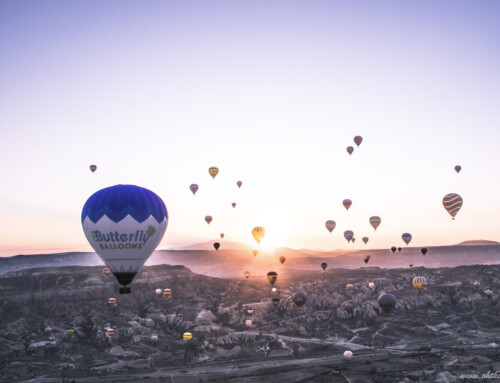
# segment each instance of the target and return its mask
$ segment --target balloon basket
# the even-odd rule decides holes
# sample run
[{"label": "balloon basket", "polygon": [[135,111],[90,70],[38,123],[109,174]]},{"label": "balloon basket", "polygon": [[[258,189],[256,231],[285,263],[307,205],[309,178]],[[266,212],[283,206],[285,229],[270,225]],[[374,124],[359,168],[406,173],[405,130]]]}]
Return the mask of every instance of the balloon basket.
[{"label": "balloon basket", "polygon": [[120,287],[119,293],[122,294],[130,294],[131,292],[131,288],[129,287],[122,287],[121,289]]}]

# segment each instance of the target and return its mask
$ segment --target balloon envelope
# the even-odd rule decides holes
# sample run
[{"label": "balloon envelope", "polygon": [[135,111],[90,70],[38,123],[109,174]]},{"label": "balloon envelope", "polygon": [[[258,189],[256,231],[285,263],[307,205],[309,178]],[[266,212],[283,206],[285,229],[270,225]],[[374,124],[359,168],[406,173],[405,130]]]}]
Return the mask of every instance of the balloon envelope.
[{"label": "balloon envelope", "polygon": [[352,359],[353,355],[354,354],[350,351],[345,351],[344,354],[344,359],[348,360]]},{"label": "balloon envelope", "polygon": [[463,204],[463,200],[461,196],[455,193],[451,193],[446,195],[445,195],[442,201],[443,205],[445,209],[452,217],[452,219],[455,219],[456,214],[458,213],[461,208]]},{"label": "balloon envelope", "polygon": [[298,293],[294,293],[292,297],[292,300],[298,308],[299,310],[302,309],[303,305],[306,303],[307,299],[306,295],[301,292],[296,292]]},{"label": "balloon envelope", "polygon": [[359,147],[363,140],[361,136],[355,136],[354,139],[355,144]]},{"label": "balloon envelope", "polygon": [[403,235],[402,233],[402,238],[404,242],[405,242],[407,246],[412,239],[412,237],[410,233],[404,233]]},{"label": "balloon envelope", "polygon": [[455,168],[455,170],[458,174],[461,170],[461,166],[460,165],[456,165]]},{"label": "balloon envelope", "polygon": [[192,334],[189,332],[185,332],[183,335],[183,339],[186,341],[188,341],[192,339]]},{"label": "balloon envelope", "polygon": [[220,243],[219,242],[215,242],[213,245],[216,251],[219,249],[220,245]]},{"label": "balloon envelope", "polygon": [[344,236],[345,238],[348,242],[351,241],[354,235],[354,233],[350,230],[348,230],[344,232]]},{"label": "balloon envelope", "polygon": [[236,203],[233,202],[232,205],[233,209],[234,208],[236,207]]},{"label": "balloon envelope", "polygon": [[381,308],[387,316],[390,312],[391,312],[394,307],[396,303],[396,299],[394,295],[392,294],[381,294],[378,299],[378,303]]},{"label": "balloon envelope", "polygon": [[321,268],[324,270],[326,270],[327,266],[327,263],[321,263]]},{"label": "balloon envelope", "polygon": [[223,240],[224,236],[224,233],[220,233],[220,236]]},{"label": "balloon envelope", "polygon": [[252,252],[255,257],[258,253],[258,250],[253,250]]},{"label": "balloon envelope", "polygon": [[212,177],[214,180],[215,178],[218,174],[219,173],[219,169],[216,167],[210,167],[209,169],[209,173]]},{"label": "balloon envelope", "polygon": [[211,223],[213,219],[211,215],[210,217],[209,215],[205,217],[205,222],[206,220],[207,224],[210,224]]},{"label": "balloon envelope", "polygon": [[394,254],[395,253],[397,249],[394,245],[393,247],[392,245],[391,250]]},{"label": "balloon envelope", "polygon": [[272,271],[271,271],[267,273],[267,278],[271,284],[272,286],[277,281],[278,275],[276,272]]},{"label": "balloon envelope", "polygon": [[[163,238],[168,224],[168,214],[166,206],[159,196],[147,189],[132,185],[117,185],[100,190],[93,194],[86,202],[83,208],[81,218],[83,230],[87,239],[98,255],[115,276],[121,285],[126,286],[130,284],[137,273]],[[122,289],[121,292],[130,292],[130,289]]]},{"label": "balloon envelope", "polygon": [[197,184],[191,184],[190,187],[191,192],[192,190],[192,192],[194,196],[199,188]]},{"label": "balloon envelope", "polygon": [[237,184],[238,188],[241,188],[242,184],[242,181],[237,181]]},{"label": "balloon envelope", "polygon": [[285,256],[281,256],[280,255],[279,260],[281,263],[282,264],[285,262],[286,258]]},{"label": "balloon envelope", "polygon": [[363,237],[362,240],[366,245],[369,240],[369,238],[367,237]]},{"label": "balloon envelope", "polygon": [[349,199],[344,199],[343,201],[343,205],[348,211],[352,204],[352,201]]},{"label": "balloon envelope", "polygon": [[279,298],[272,298],[272,303],[276,306],[279,304],[280,300]]},{"label": "balloon envelope", "polygon": [[89,167],[92,172],[95,172],[97,168],[97,166],[95,165],[90,165],[90,167]]},{"label": "balloon envelope", "polygon": [[336,225],[335,221],[331,220],[327,220],[329,221],[326,221],[325,226],[330,233],[333,231],[336,226]]},{"label": "balloon envelope", "polygon": [[248,279],[250,275],[250,272],[249,271],[245,271],[244,274],[245,278],[247,278]]},{"label": "balloon envelope", "polygon": [[428,248],[422,248],[421,251],[421,253],[425,256],[428,250],[426,249]]},{"label": "balloon envelope", "polygon": [[252,235],[257,242],[258,243],[260,244],[261,240],[264,238],[265,234],[265,229],[262,227],[254,227],[252,230]]},{"label": "balloon envelope", "polygon": [[379,226],[381,222],[381,218],[378,216],[374,216],[370,217],[369,221],[373,228],[376,230],[378,226]]},{"label": "balloon envelope", "polygon": [[350,156],[353,152],[354,150],[355,149],[351,146],[348,146],[347,149],[346,149]]},{"label": "balloon envelope", "polygon": [[427,285],[426,277],[418,276],[414,278],[412,282],[413,286],[419,293],[420,294]]}]

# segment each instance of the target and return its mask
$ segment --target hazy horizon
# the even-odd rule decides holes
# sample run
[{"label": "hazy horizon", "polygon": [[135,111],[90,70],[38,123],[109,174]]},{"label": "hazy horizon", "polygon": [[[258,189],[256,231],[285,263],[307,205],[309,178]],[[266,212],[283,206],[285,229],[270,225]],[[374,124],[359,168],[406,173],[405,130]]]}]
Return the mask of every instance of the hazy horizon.
[{"label": "hazy horizon", "polygon": [[[321,249],[352,249],[404,247],[401,235],[407,231],[414,236],[410,246],[435,246],[479,238],[500,241],[498,229],[500,181],[494,175],[500,160],[500,111],[498,107],[499,71],[500,2],[491,1],[353,2],[331,1],[217,2],[47,1],[0,2],[0,85],[0,105],[2,184],[0,191],[1,231],[0,256],[52,250],[92,251],[79,222],[83,204],[95,191],[123,182],[150,188],[164,200],[170,215],[167,230],[158,250],[221,238],[256,246],[250,233],[253,226],[265,226],[267,233],[261,246]],[[465,201],[454,222],[442,206],[442,197],[449,193],[459,193]],[[383,219],[376,232],[367,220],[375,214]],[[352,229],[357,242],[347,244],[343,231]],[[325,228],[325,221],[332,219],[338,224],[331,235]],[[210,165],[221,169],[214,181],[208,173]],[[345,197],[354,201],[348,212],[341,204]],[[194,197],[188,188],[193,182],[201,187]],[[352,140],[357,134],[364,138],[359,149]],[[215,218],[209,226],[203,220],[207,214]],[[350,157],[346,152],[347,145],[356,148]],[[460,175],[454,171],[454,165],[462,165]],[[95,174],[89,170],[90,164],[98,165]],[[360,239],[370,237],[367,246]]]}]

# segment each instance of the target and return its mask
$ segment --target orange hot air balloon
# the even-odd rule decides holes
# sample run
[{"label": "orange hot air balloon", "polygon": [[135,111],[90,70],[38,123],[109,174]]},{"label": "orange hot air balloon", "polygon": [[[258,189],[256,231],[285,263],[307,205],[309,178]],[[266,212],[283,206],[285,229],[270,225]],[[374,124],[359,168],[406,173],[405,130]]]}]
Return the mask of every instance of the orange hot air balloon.
[{"label": "orange hot air balloon", "polygon": [[249,271],[245,271],[244,274],[245,278],[248,279],[250,275],[250,272]]},{"label": "orange hot air balloon", "polygon": [[258,253],[258,250],[253,250],[253,252],[252,252],[255,257]]},{"label": "orange hot air balloon", "polygon": [[279,260],[281,263],[282,264],[285,262],[286,258],[285,256],[281,256],[280,255]]},{"label": "orange hot air balloon", "polygon": [[103,270],[103,274],[106,276],[108,276],[110,273],[110,269],[108,268],[104,268]]},{"label": "orange hot air balloon", "polygon": [[265,229],[262,227],[254,227],[252,230],[252,235],[259,245],[264,236],[265,236]]},{"label": "orange hot air balloon", "polygon": [[218,174],[219,173],[219,169],[216,167],[210,167],[209,169],[209,173],[212,177],[214,180],[215,178]]},{"label": "orange hot air balloon", "polygon": [[172,289],[164,289],[163,296],[167,299],[169,299],[170,298],[172,293],[171,290]]},{"label": "orange hot air balloon", "polygon": [[223,240],[224,236],[224,233],[220,233],[220,236]]}]

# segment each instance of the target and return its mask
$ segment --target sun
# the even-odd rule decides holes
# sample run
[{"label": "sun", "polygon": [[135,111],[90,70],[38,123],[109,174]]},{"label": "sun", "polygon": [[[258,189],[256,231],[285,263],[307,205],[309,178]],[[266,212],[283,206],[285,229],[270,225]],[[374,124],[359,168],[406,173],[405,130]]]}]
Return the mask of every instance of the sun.
[{"label": "sun", "polygon": [[287,241],[290,234],[291,225],[290,214],[286,208],[279,206],[275,206],[267,205],[269,206],[262,207],[257,210],[254,216],[253,222],[254,226],[263,226],[266,232],[259,246],[259,249],[271,251],[279,247],[287,246]]}]

